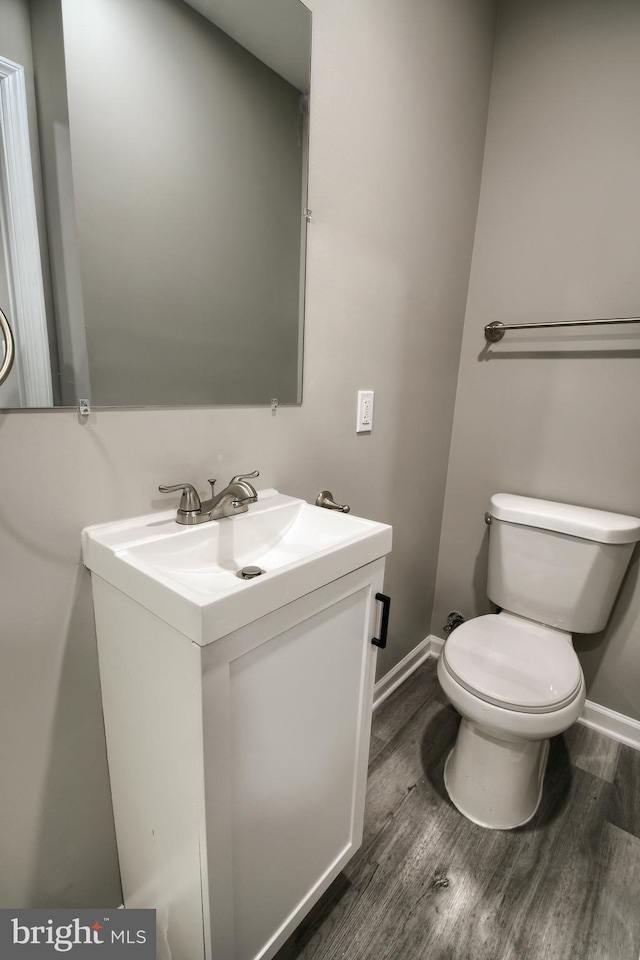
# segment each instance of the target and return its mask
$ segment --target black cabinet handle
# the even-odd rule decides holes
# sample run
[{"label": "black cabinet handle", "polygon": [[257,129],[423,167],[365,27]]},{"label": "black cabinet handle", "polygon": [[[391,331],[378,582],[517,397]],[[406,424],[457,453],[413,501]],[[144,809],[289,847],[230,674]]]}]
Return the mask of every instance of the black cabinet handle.
[{"label": "black cabinet handle", "polygon": [[390,597],[381,593],[376,593],[375,599],[381,602],[383,607],[380,634],[380,638],[372,638],[371,643],[376,646],[383,649],[386,648],[390,607],[391,600]]}]

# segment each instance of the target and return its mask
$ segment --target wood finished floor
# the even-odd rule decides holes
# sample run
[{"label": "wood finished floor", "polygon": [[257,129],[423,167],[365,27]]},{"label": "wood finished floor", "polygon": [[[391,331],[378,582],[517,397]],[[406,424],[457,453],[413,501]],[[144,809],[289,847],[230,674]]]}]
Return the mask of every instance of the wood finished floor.
[{"label": "wood finished floor", "polygon": [[485,830],[464,819],[448,800],[443,781],[443,765],[457,732],[458,716],[440,691],[433,660],[425,662],[374,714],[363,847],[276,956],[275,960],[491,960],[640,960],[640,753],[579,725],[552,741],[543,799],[536,817],[526,826],[507,832]]}]

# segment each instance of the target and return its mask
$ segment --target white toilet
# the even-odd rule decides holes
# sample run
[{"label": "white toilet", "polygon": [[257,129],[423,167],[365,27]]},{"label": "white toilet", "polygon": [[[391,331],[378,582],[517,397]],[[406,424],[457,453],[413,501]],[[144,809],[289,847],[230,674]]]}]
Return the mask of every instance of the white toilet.
[{"label": "white toilet", "polygon": [[585,685],[581,667],[573,647],[571,633],[595,633],[605,626],[640,532],[640,519],[592,509],[507,494],[496,494],[491,498],[489,546],[488,596],[503,612],[466,621],[449,635],[438,663],[438,677],[443,690],[462,718],[458,736],[445,768],[445,783],[452,802],[468,819],[491,829],[511,829],[525,823],[535,814],[540,801],[550,738],[565,730],[579,718],[585,701]]}]

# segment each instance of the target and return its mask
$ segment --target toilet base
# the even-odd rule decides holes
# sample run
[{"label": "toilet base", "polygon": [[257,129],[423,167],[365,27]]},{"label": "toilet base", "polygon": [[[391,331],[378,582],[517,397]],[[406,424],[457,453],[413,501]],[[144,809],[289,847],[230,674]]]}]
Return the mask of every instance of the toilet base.
[{"label": "toilet base", "polygon": [[490,829],[513,829],[528,822],[535,814],[540,802],[549,749],[549,740],[534,741],[521,739],[501,740],[462,718],[456,742],[445,764],[444,779],[449,796],[456,807],[467,819]]}]

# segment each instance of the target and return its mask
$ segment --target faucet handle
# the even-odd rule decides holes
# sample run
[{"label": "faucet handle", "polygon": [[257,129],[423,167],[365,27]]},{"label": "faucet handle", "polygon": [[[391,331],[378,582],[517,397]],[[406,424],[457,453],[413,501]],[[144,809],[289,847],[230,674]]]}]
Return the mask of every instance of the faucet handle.
[{"label": "faucet handle", "polygon": [[318,495],[315,502],[317,506],[326,508],[332,510],[337,510],[346,514],[350,512],[350,506],[347,504],[340,504],[335,501],[331,492],[327,490],[323,490]]},{"label": "faucet handle", "polygon": [[245,475],[240,475],[233,477],[229,484],[232,484],[244,480],[253,479],[259,476],[259,469]]},{"label": "faucet handle", "polygon": [[181,483],[173,485],[159,485],[159,492],[168,493],[182,490],[182,495],[178,512],[181,513],[192,513],[201,509],[201,502],[198,494],[193,485],[186,483]]}]

